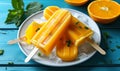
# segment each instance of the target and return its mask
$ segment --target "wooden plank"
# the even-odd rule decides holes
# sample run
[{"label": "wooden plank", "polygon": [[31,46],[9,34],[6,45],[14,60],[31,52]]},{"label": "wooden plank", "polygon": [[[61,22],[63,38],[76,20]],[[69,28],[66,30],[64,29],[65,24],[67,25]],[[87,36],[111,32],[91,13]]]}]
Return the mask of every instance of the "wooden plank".
[{"label": "wooden plank", "polygon": [[[52,67],[8,67],[4,69],[6,70],[4,71],[8,70],[6,71],[27,71],[25,70],[34,71],[110,71],[114,70],[119,71],[120,69],[120,67],[82,67],[84,68],[80,67],[62,67],[58,68]],[[2,69],[2,71],[3,71],[3,70]]]},{"label": "wooden plank", "polygon": [[8,41],[12,39],[15,39],[17,35],[17,30],[0,30],[0,36],[3,38],[0,38],[0,49],[3,49],[4,50],[4,54],[0,56],[0,64],[7,64],[7,63],[12,61],[13,62],[16,64],[23,64],[24,62],[24,60],[26,57],[21,51],[19,48],[18,44],[15,44],[11,45],[7,44]]}]

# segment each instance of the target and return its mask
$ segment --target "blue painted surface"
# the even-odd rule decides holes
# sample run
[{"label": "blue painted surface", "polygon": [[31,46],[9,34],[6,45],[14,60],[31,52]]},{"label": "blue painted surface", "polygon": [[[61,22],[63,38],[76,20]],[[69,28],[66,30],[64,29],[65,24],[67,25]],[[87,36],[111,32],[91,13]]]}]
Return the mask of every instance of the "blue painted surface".
[{"label": "blue painted surface", "polygon": [[[5,52],[4,53],[1,57],[0,55],[0,65],[3,64],[5,64],[4,65],[0,67],[0,71],[7,71],[5,70],[12,71],[23,71],[27,69],[30,71],[54,71],[58,70],[58,68],[48,67],[44,66],[33,61],[32,60],[28,63],[24,63],[24,60],[26,56],[22,53],[17,44],[12,45],[8,45],[7,42],[8,41],[17,37],[17,32],[19,31],[15,29],[11,30],[10,28],[15,28],[17,27],[13,24],[9,25],[6,25],[4,22],[7,16],[8,10],[8,9],[12,9],[11,3],[11,0],[0,0],[0,33],[0,49],[4,49]],[[106,40],[104,38],[104,34],[102,34],[102,39],[101,44],[100,46],[104,49],[106,50],[107,54],[106,56],[103,56],[98,53],[97,53],[91,58],[87,61],[81,64],[76,65],[72,67],[63,68],[59,68],[59,71],[65,70],[74,71],[72,70],[76,71],[83,70],[94,71],[98,70],[99,71],[111,71],[115,70],[119,71],[120,63],[120,49],[116,47],[116,46],[120,45],[120,16],[117,20],[108,25],[103,25],[98,23],[99,26],[101,30],[101,33],[107,32],[110,36],[111,37]],[[72,6],[65,3],[64,0],[24,0],[25,6],[29,3],[35,1],[39,2],[44,5],[43,6],[44,8],[51,5],[56,5],[60,7],[67,8],[71,8],[82,12],[86,14],[88,14],[87,11],[87,5],[93,0],[91,0],[86,4],[82,6],[78,7]],[[9,62],[14,62],[14,67],[9,66],[8,63]],[[101,67],[105,65],[106,66],[113,66],[112,68],[110,67]],[[117,1],[119,4],[120,2],[120,0],[114,0]],[[39,66],[40,67],[35,67],[35,66]],[[4,30],[4,28],[6,29],[8,30]],[[21,66],[18,65],[21,64]],[[27,65],[29,66],[28,68]],[[24,66],[25,64],[26,66]],[[7,29],[8,28],[10,29]]]},{"label": "blue painted surface", "polygon": [[115,70],[116,71],[120,71],[120,68],[118,67],[108,67],[110,68],[104,67],[89,67],[91,68],[82,67],[84,68],[78,67],[64,68],[56,68],[42,67],[33,67],[35,68],[31,67],[6,67],[8,68],[4,67],[0,67],[1,70],[2,68],[2,71],[27,71],[25,70],[34,71],[57,71],[55,70],[60,71],[66,71],[64,70],[73,71],[111,71]]}]

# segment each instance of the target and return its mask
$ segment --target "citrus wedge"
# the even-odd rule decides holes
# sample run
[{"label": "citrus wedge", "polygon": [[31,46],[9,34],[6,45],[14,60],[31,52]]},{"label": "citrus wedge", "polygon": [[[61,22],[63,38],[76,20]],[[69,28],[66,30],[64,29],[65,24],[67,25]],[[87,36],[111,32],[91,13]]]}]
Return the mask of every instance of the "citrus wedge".
[{"label": "citrus wedge", "polygon": [[76,6],[80,6],[88,2],[90,0],[64,0],[65,2],[71,5]]},{"label": "citrus wedge", "polygon": [[112,22],[120,15],[120,6],[117,2],[113,1],[108,1],[110,0],[106,1],[108,0],[103,1],[105,0],[101,0],[99,1],[95,1],[91,2],[88,6],[88,12],[92,19],[96,21],[97,22],[105,24]]}]

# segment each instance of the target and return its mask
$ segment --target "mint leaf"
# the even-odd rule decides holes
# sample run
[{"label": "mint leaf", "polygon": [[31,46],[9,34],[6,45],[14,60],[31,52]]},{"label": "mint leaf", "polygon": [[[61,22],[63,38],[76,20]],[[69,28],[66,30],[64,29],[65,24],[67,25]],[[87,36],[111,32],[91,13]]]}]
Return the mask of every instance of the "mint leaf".
[{"label": "mint leaf", "polygon": [[103,33],[106,39],[110,38],[111,37],[109,33],[107,32],[105,32]]},{"label": "mint leaf", "polygon": [[17,23],[18,21],[22,16],[24,12],[24,10],[20,9],[22,10],[9,10],[8,16],[5,22],[7,24]]},{"label": "mint leaf", "polygon": [[120,49],[120,45],[116,45],[117,48]]},{"label": "mint leaf", "polygon": [[40,3],[36,2],[29,3],[26,8],[26,12],[24,9],[24,4],[23,0],[12,0],[12,3],[11,1],[13,8],[12,10],[8,10],[9,12],[7,17],[5,21],[6,24],[15,24],[18,28],[21,24],[27,17],[36,12],[42,10],[42,5]]},{"label": "mint leaf", "polygon": [[72,42],[71,40],[67,40],[66,43],[69,48]]},{"label": "mint leaf", "polygon": [[8,65],[14,65],[14,62],[10,61],[12,62],[8,62]]},{"label": "mint leaf", "polygon": [[10,10],[8,10],[9,12],[7,17],[5,21],[6,24],[11,24],[15,23],[17,27],[20,25],[21,21],[19,20],[21,20],[24,13],[24,5],[23,0],[12,0],[12,2],[11,2],[14,9]]},{"label": "mint leaf", "polygon": [[79,24],[79,22],[78,20],[75,24],[77,24],[75,25]]},{"label": "mint leaf", "polygon": [[14,9],[24,9],[24,5],[23,0],[12,0],[12,5]]},{"label": "mint leaf", "polygon": [[43,7],[42,4],[41,4],[37,2],[32,2],[28,4],[26,8],[26,14],[25,12],[26,16],[29,16],[34,13],[43,9],[41,8]]},{"label": "mint leaf", "polygon": [[19,27],[26,18],[27,17],[23,14],[21,18],[17,21],[18,22],[14,24],[18,27]]},{"label": "mint leaf", "polygon": [[36,54],[39,56],[41,56],[41,53]]},{"label": "mint leaf", "polygon": [[0,55],[3,55],[4,51],[5,50],[0,49]]}]

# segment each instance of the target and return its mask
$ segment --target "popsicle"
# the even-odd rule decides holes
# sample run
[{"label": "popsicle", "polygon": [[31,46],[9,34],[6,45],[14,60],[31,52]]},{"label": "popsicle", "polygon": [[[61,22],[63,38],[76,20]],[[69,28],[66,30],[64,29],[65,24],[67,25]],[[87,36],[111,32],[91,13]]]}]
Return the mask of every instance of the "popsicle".
[{"label": "popsicle", "polygon": [[21,37],[20,38],[8,41],[8,44],[14,44],[14,43],[22,41],[28,43],[26,44],[31,44],[30,40],[31,40],[34,35],[35,33],[36,35],[36,33],[42,26],[45,22],[39,23],[38,23],[35,21],[34,21],[29,25],[28,25],[27,29],[25,31],[25,35],[24,35]]},{"label": "popsicle", "polygon": [[49,55],[54,47],[56,43],[57,40],[60,39],[61,36],[67,28],[71,21],[71,14],[68,10],[62,9],[58,10],[49,18],[49,19],[41,28],[34,36],[31,41],[33,45],[34,45],[42,51],[45,55]]},{"label": "popsicle", "polygon": [[70,27],[69,25],[69,30],[67,30],[66,34],[67,32],[70,38],[75,44],[77,46],[78,46],[87,40],[85,39],[87,38],[91,38],[93,34],[93,31],[87,26],[74,17],[72,17],[72,21]]},{"label": "popsicle", "polygon": [[[88,39],[86,38],[91,38],[91,37],[93,33],[93,31],[87,27],[87,26],[83,24],[75,18],[73,17],[72,16],[72,21],[68,29],[69,30],[66,30],[65,36],[64,34],[58,42],[57,40],[56,48],[56,52],[58,57],[62,59],[64,61],[72,61],[76,59],[78,55],[78,45],[80,45],[86,41]],[[77,21],[77,25],[76,23]]]},{"label": "popsicle", "polygon": [[85,42],[88,42],[92,47],[93,45],[93,48],[97,50],[100,54],[104,55],[107,53],[95,42],[94,41],[92,38],[93,33],[94,33],[88,26],[84,24],[74,17],[72,17],[72,22],[69,28],[66,33],[68,33],[69,36],[73,43],[74,41],[75,45],[75,46],[79,46],[81,44]]},{"label": "popsicle", "polygon": [[51,16],[52,16],[54,12],[60,9],[58,6],[49,6],[45,8],[43,14],[43,15],[47,21]]},{"label": "popsicle", "polygon": [[27,28],[25,32],[25,36],[24,37],[26,38],[25,42],[28,42],[26,43],[31,44],[31,41],[30,41],[34,35],[35,35],[38,30],[40,30],[40,29],[45,22],[44,22],[40,24],[36,23],[38,22],[33,21]]},{"label": "popsicle", "polygon": [[[79,21],[79,20],[72,16],[72,20],[68,30],[66,33],[69,33],[67,34],[71,37],[69,38],[72,39],[73,43],[74,41],[76,46],[80,45],[81,42],[85,40],[83,39],[86,39],[86,37],[91,37],[93,33],[93,31],[88,27],[84,24]],[[43,13],[45,18],[48,20],[51,15],[52,17],[52,14],[56,11],[60,9],[59,7],[55,6],[49,6],[45,8],[44,13]]]},{"label": "popsicle", "polygon": [[[79,39],[77,37],[79,36],[76,37],[75,35],[76,38],[70,38],[75,36],[73,36],[70,37],[67,32],[68,32],[68,31],[68,29],[65,34],[62,34],[64,35],[60,38],[61,39],[57,41],[56,48],[56,52],[57,56],[63,60],[64,61],[72,61],[76,59],[78,55],[78,48],[79,47],[75,46],[75,42],[74,44],[75,40]],[[53,13],[59,9],[61,9],[55,6],[48,6],[44,11],[44,17],[48,20],[50,16],[52,16]],[[74,19],[73,17],[73,20],[74,22],[73,23],[72,21],[72,25],[68,27],[71,28],[73,25],[74,28],[74,30],[73,29],[73,28],[71,29],[69,29],[69,31],[72,31],[74,32],[75,31],[77,31],[78,26],[77,28],[75,24],[74,26],[74,23],[75,22],[77,22],[74,20],[76,20],[76,18]],[[79,43],[82,42],[85,38],[85,36],[83,40],[81,39],[82,40],[78,40],[81,42],[78,43],[81,44]],[[74,34],[76,34],[80,32],[75,32]],[[90,35],[93,33],[89,34]]]},{"label": "popsicle", "polygon": [[[91,38],[93,34],[93,32],[88,26],[84,24],[74,17],[72,15],[72,20],[70,25],[69,28],[66,33],[68,33],[68,37],[69,36],[71,41],[75,43],[75,46],[78,46],[84,42],[87,41],[99,52],[103,55],[107,54],[106,53],[104,50],[99,47],[99,45],[95,44],[95,43]],[[52,14],[49,14],[49,12],[50,11],[54,8],[53,7],[49,8],[49,7],[44,10],[47,10],[43,12],[46,13],[52,16]],[[45,17],[47,20],[48,18],[47,16],[47,18]],[[56,11],[58,9],[57,7]]]},{"label": "popsicle", "polygon": [[70,39],[68,35],[69,34],[67,34],[63,35],[57,42],[56,47],[56,53],[59,58],[61,58],[61,60],[65,61],[69,62],[67,61],[72,61],[76,59],[77,59],[78,55],[78,47],[76,47],[72,41]]}]

